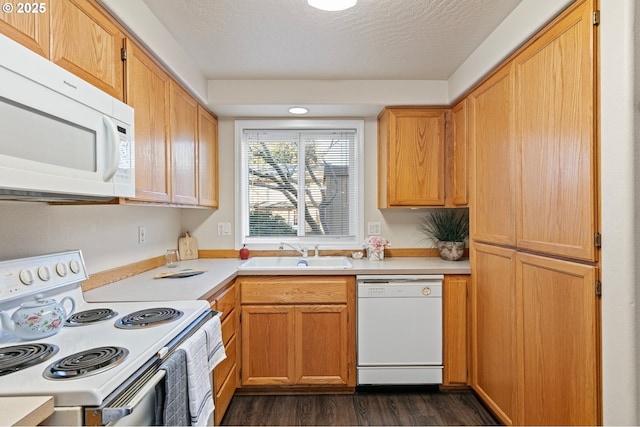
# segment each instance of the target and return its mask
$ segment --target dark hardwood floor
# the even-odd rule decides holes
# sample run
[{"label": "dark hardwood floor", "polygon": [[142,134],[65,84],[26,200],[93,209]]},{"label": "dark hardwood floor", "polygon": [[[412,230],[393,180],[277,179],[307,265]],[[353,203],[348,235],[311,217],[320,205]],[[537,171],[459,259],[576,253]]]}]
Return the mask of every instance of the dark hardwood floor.
[{"label": "dark hardwood floor", "polygon": [[474,394],[466,392],[442,393],[436,391],[396,390],[373,391],[369,390],[360,390],[352,395],[261,395],[257,396],[235,395],[221,424],[231,426],[423,426],[450,425],[498,425],[497,421],[479,401]]}]

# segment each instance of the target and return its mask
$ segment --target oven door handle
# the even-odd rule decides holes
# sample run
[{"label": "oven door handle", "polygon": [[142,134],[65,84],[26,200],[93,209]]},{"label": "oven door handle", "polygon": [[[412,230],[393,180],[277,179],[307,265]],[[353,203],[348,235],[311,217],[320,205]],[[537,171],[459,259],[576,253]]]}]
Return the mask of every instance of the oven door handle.
[{"label": "oven door handle", "polygon": [[150,380],[146,382],[127,404],[126,406],[118,407],[106,407],[102,409],[101,417],[104,425],[118,420],[132,413],[135,409],[155,386],[165,377],[166,371],[162,369],[153,375]]}]

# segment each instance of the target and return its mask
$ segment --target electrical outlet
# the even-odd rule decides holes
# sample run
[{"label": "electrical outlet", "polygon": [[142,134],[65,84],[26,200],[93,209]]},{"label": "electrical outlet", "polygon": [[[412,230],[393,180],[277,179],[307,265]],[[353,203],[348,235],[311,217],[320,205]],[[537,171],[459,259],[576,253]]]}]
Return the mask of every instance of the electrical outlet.
[{"label": "electrical outlet", "polygon": [[218,236],[227,236],[231,235],[231,224],[229,223],[218,223],[217,226],[218,232]]},{"label": "electrical outlet", "polygon": [[139,226],[138,229],[138,244],[141,244],[145,243],[146,237],[146,231],[144,226]]},{"label": "electrical outlet", "polygon": [[379,222],[368,222],[368,235],[381,235],[381,223]]}]

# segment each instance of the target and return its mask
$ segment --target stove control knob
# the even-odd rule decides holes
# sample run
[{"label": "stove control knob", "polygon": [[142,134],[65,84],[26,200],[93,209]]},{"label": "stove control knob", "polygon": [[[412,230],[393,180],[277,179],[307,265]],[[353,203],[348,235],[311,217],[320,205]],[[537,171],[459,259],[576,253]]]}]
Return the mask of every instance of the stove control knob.
[{"label": "stove control knob", "polygon": [[76,260],[72,260],[69,262],[69,266],[72,273],[77,274],[80,272],[80,263]]},{"label": "stove control knob", "polygon": [[24,269],[19,272],[19,278],[21,282],[25,285],[29,285],[33,284],[34,280],[34,279],[33,275],[31,271],[26,269]]},{"label": "stove control knob", "polygon": [[68,271],[65,263],[60,262],[58,263],[57,263],[55,268],[57,273],[60,277],[64,277],[66,276]]},{"label": "stove control knob", "polygon": [[46,282],[46,281],[50,280],[51,276],[49,268],[45,266],[42,266],[37,269],[38,276],[41,280]]}]

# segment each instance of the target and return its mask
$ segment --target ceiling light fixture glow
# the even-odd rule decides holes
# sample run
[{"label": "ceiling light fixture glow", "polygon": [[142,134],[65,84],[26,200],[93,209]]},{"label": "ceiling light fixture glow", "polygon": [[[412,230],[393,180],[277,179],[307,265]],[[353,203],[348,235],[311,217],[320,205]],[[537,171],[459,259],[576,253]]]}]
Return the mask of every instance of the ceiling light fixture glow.
[{"label": "ceiling light fixture glow", "polygon": [[352,7],[356,5],[357,0],[308,0],[308,4],[315,8],[322,10],[329,11],[338,11],[345,10]]},{"label": "ceiling light fixture glow", "polygon": [[309,110],[307,108],[303,107],[292,107],[288,110],[290,114],[302,115],[308,113]]}]

